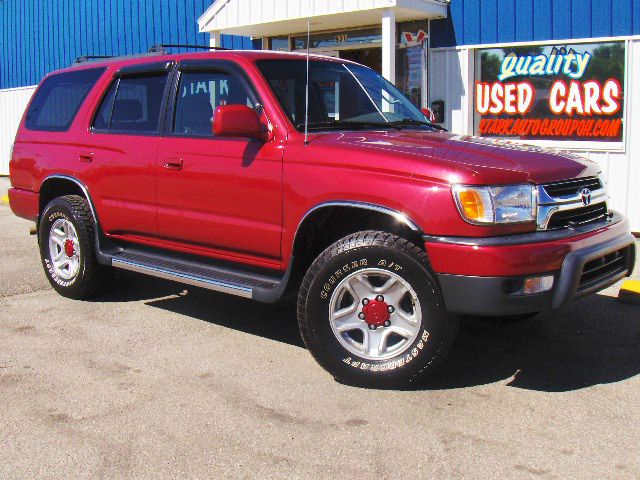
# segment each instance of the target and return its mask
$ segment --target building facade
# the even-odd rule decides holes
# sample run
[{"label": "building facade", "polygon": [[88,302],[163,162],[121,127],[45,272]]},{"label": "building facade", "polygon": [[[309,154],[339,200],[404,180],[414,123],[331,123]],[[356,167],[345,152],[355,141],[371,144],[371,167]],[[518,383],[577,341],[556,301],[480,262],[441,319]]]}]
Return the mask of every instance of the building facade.
[{"label": "building facade", "polygon": [[7,173],[8,153],[16,125],[35,85],[46,72],[69,64],[82,53],[115,55],[144,52],[153,43],[194,43],[235,48],[253,48],[320,53],[360,62],[377,70],[399,87],[415,105],[432,108],[446,128],[461,135],[475,135],[494,140],[522,142],[575,152],[600,163],[609,187],[611,207],[630,216],[633,231],[640,231],[640,202],[633,193],[640,182],[640,136],[632,134],[640,116],[640,0],[229,0],[172,2],[156,0],[133,2],[123,0],[22,2],[7,0],[0,2],[1,35],[0,40],[0,173]]}]

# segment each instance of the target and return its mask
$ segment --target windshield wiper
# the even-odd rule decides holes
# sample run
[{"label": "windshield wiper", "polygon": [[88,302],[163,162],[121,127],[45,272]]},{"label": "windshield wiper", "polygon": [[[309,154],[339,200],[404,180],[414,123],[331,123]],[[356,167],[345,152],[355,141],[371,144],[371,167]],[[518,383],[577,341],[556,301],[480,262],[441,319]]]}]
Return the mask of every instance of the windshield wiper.
[{"label": "windshield wiper", "polygon": [[444,131],[448,131],[444,127],[434,124],[430,122],[413,119],[407,118],[404,119],[390,122],[391,124],[396,126],[400,128],[402,126],[426,126],[437,130]]},{"label": "windshield wiper", "polygon": [[[372,127],[375,128],[390,128],[398,130],[401,130],[401,127],[393,122],[358,121],[339,121],[333,120],[331,121],[309,123],[308,126],[309,130],[326,129],[345,129],[352,128],[356,129]],[[298,123],[295,127],[299,130],[304,128],[304,123]]]}]

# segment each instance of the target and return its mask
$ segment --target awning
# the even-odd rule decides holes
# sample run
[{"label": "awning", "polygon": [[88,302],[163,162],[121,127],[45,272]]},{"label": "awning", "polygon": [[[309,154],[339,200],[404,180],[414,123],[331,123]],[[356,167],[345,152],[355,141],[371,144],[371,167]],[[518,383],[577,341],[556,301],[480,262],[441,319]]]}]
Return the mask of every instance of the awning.
[{"label": "awning", "polygon": [[306,32],[307,28],[307,19],[311,18],[311,31],[318,31],[375,25],[381,23],[383,12],[387,9],[394,9],[396,22],[426,19],[446,18],[448,1],[440,0],[216,0],[198,20],[199,30],[203,32],[219,33],[248,36],[256,38]]}]

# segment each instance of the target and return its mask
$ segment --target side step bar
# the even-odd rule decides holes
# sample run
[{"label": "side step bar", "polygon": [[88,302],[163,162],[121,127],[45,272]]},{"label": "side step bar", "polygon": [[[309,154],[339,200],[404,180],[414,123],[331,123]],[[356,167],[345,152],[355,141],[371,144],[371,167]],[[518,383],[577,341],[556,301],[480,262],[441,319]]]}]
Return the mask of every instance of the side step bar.
[{"label": "side step bar", "polygon": [[186,284],[204,288],[224,293],[232,294],[246,298],[252,298],[252,289],[244,286],[229,284],[223,282],[212,278],[204,278],[151,266],[135,263],[115,258],[111,260],[114,267],[149,275]]},{"label": "side step bar", "polygon": [[111,265],[115,267],[211,290],[234,295],[267,303],[273,303],[281,298],[288,282],[289,271],[282,277],[273,277],[225,268],[215,266],[208,263],[181,259],[162,254],[127,249],[111,256]]}]

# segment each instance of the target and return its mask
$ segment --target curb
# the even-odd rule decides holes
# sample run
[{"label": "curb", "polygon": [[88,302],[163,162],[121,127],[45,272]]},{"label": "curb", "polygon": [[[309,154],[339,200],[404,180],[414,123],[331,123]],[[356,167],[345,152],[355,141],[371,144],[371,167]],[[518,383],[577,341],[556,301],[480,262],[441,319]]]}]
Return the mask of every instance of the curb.
[{"label": "curb", "polygon": [[0,199],[0,204],[5,205],[9,205],[9,199],[8,195],[3,195]]},{"label": "curb", "polygon": [[626,303],[640,306],[640,280],[627,280],[623,282],[619,292],[618,300],[624,303]]}]

